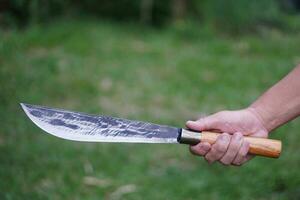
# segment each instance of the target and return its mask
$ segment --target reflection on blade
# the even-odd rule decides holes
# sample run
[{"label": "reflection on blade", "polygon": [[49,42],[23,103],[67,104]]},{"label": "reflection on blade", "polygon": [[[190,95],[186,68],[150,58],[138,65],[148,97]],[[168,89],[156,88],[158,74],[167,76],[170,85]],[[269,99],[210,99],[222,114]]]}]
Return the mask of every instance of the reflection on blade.
[{"label": "reflection on blade", "polygon": [[147,123],[138,121],[134,121],[106,116],[98,116],[75,112],[33,105],[25,104],[22,103],[21,105],[28,117],[38,126],[45,131],[51,134],[65,139],[79,141],[102,142],[125,142],[148,143],[177,143],[178,128]]}]

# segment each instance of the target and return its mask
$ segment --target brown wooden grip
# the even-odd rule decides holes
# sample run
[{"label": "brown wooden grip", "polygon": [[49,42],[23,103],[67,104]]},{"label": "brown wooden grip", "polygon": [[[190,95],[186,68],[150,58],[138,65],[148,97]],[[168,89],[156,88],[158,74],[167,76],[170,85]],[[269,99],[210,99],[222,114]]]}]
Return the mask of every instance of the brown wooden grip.
[{"label": "brown wooden grip", "polygon": [[[277,140],[254,137],[252,137],[244,136],[244,139],[250,143],[250,146],[249,153],[256,155],[264,156],[267,157],[278,158],[280,155],[282,146],[281,141]],[[220,133],[218,133],[203,131],[201,134],[201,141],[203,142],[207,142],[211,144],[215,143]]]}]

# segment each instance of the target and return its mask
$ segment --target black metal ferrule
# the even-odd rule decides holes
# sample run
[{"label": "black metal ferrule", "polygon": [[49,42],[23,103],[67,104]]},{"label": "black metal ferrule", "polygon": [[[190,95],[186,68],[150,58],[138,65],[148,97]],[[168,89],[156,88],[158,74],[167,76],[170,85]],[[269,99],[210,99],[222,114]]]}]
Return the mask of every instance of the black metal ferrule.
[{"label": "black metal ferrule", "polygon": [[177,142],[180,143],[181,143],[182,129],[183,128],[178,128],[178,133]]}]

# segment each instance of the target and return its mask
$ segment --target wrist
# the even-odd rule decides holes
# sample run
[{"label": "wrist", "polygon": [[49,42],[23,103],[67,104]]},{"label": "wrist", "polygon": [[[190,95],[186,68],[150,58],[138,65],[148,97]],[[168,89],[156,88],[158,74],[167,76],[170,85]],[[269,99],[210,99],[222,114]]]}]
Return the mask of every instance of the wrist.
[{"label": "wrist", "polygon": [[255,116],[255,118],[259,121],[261,125],[265,130],[265,131],[269,133],[269,132],[273,130],[275,128],[271,125],[270,120],[269,113],[267,113],[267,112],[263,110],[258,107],[252,105],[247,108],[247,109],[251,114]]}]

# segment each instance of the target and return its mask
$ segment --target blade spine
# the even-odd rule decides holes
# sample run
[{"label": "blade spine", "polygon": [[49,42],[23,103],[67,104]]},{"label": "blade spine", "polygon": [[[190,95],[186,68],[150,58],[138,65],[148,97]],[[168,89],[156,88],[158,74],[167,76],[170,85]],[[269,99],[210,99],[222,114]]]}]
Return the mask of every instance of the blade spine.
[{"label": "blade spine", "polygon": [[[158,124],[154,122],[149,122],[141,121],[133,119],[122,118],[113,116],[108,116],[115,119],[130,121],[133,122],[139,122],[151,124],[157,125],[163,127],[167,127],[179,129],[178,127],[166,125],[160,124]],[[56,108],[45,106],[31,104],[25,103],[20,103],[22,107],[23,111],[24,110],[24,106],[26,107],[27,105],[42,108],[56,110],[63,112],[73,113],[73,111],[65,110],[60,108]],[[94,117],[109,117],[105,115],[93,114],[88,114],[83,112],[77,111],[76,112],[76,113],[84,115],[86,115]],[[28,113],[26,111],[26,113],[28,117]]]}]

